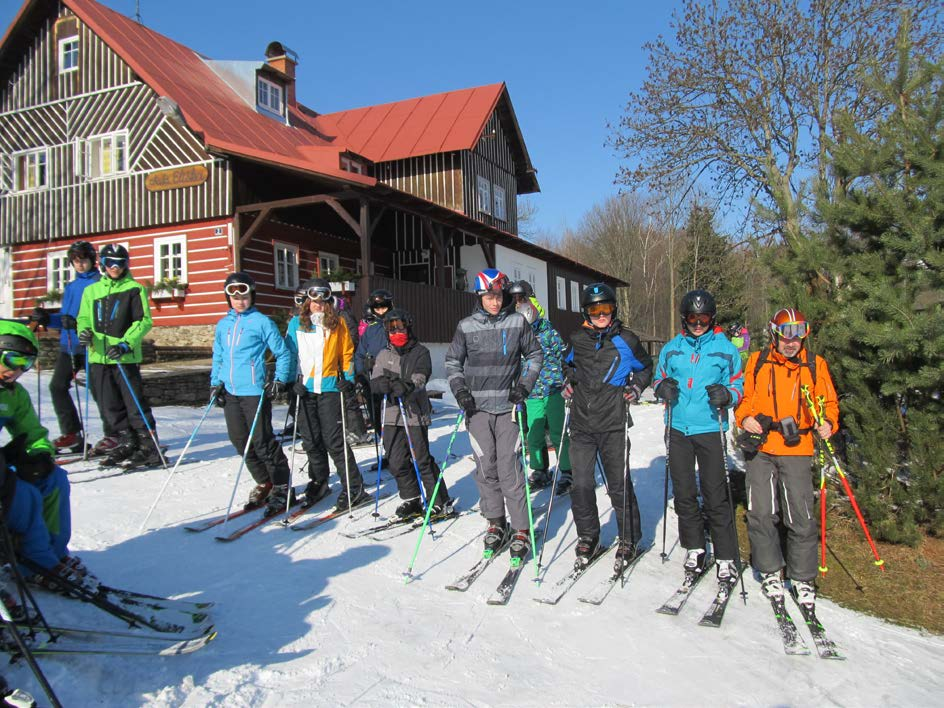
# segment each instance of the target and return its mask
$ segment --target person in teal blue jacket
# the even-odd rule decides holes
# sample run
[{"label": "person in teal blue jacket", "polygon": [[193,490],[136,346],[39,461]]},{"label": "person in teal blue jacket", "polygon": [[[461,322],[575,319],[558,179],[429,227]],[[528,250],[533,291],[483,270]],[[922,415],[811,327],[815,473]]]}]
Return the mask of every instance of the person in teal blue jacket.
[{"label": "person in teal blue jacket", "polygon": [[[666,421],[671,421],[668,453],[681,546],[687,551],[684,567],[687,575],[697,576],[706,570],[705,517],[709,528],[715,554],[719,582],[733,585],[738,576],[735,564],[736,536],[727,496],[726,474],[721,432],[728,429],[727,410],[736,406],[743,396],[743,377],[740,354],[720,328],[714,328],[717,309],[713,296],[705,290],[693,290],[682,298],[680,310],[683,331],[662,347],[654,381],[655,394],[667,404]],[[699,506],[695,471],[696,461],[704,511]]]},{"label": "person in teal blue jacket", "polygon": [[[244,508],[265,507],[265,515],[270,516],[285,510],[290,493],[289,482],[290,471],[287,459],[273,432],[271,418],[271,398],[287,390],[291,366],[291,355],[274,321],[255,308],[255,282],[249,275],[239,272],[228,275],[223,291],[231,309],[216,326],[210,382],[218,405],[223,408],[230,441],[241,456],[252,431],[252,444],[246,453],[246,465],[256,483]],[[271,351],[277,362],[273,381],[267,381],[265,359],[267,351]]]}]

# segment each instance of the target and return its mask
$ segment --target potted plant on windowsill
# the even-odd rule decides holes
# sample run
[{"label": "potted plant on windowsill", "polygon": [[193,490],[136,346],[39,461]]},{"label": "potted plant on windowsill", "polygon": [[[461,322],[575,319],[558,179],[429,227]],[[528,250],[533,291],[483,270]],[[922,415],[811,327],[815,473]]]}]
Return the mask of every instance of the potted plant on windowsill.
[{"label": "potted plant on windowsill", "polygon": [[336,270],[327,271],[316,277],[320,277],[328,281],[333,292],[354,292],[356,288],[356,281],[360,276],[352,271],[341,269]]},{"label": "potted plant on windowsill", "polygon": [[46,309],[60,309],[63,295],[61,291],[57,290],[50,290],[50,291],[36,299],[38,305],[43,307]]},{"label": "potted plant on windowsill", "polygon": [[163,278],[155,283],[146,285],[146,289],[149,295],[153,300],[176,299],[180,299],[184,297],[187,286],[187,283],[182,283],[178,277]]}]

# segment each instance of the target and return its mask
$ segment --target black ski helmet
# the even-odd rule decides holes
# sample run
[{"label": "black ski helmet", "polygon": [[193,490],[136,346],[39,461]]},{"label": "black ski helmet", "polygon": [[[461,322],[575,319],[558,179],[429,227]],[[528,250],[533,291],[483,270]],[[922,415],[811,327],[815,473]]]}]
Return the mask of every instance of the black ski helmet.
[{"label": "black ski helmet", "polygon": [[[302,284],[301,288],[310,299],[333,302],[331,287],[329,282],[322,278],[310,278]],[[311,296],[313,291],[316,295],[315,297]]]},{"label": "black ski helmet", "polygon": [[384,314],[383,319],[385,330],[389,322],[397,320],[401,320],[406,324],[407,330],[411,335],[414,322],[411,314],[403,308],[391,308]]},{"label": "black ski helmet", "polygon": [[712,294],[705,290],[701,289],[695,289],[685,294],[682,299],[680,305],[680,314],[683,327],[688,330],[686,318],[689,314],[706,314],[710,316],[711,320],[709,324],[709,329],[713,327],[717,310],[715,299]]},{"label": "black ski helmet", "polygon": [[86,259],[90,260],[93,268],[97,261],[97,254],[95,249],[89,242],[83,241],[79,241],[70,245],[67,253],[67,257],[70,263],[75,259]]},{"label": "black ski helmet", "polygon": [[105,264],[105,260],[109,258],[116,259],[121,259],[125,261],[125,270],[127,270],[127,266],[129,259],[129,254],[127,248],[120,244],[107,244],[100,249],[99,254],[99,262],[103,271],[107,273]]},{"label": "black ski helmet", "polygon": [[389,309],[393,307],[393,295],[390,291],[383,288],[379,288],[374,290],[369,294],[367,304],[370,311],[377,307],[385,307]]},{"label": "black ski helmet", "polygon": [[256,295],[256,285],[254,280],[251,276],[244,272],[234,272],[227,276],[224,285],[224,292],[228,305],[232,308],[231,298],[227,288],[233,284],[243,284],[249,287],[250,301],[250,305],[255,305]]},{"label": "black ski helmet", "polygon": [[526,280],[517,280],[508,289],[508,293],[513,296],[517,295],[521,295],[527,298],[534,297],[534,290],[530,283]]},{"label": "black ski helmet", "polygon": [[612,303],[614,306],[613,318],[616,318],[618,311],[617,299],[615,290],[609,285],[605,283],[592,283],[585,287],[581,296],[581,311],[586,322],[590,323],[590,319],[587,313],[587,307],[593,304],[608,302]]}]

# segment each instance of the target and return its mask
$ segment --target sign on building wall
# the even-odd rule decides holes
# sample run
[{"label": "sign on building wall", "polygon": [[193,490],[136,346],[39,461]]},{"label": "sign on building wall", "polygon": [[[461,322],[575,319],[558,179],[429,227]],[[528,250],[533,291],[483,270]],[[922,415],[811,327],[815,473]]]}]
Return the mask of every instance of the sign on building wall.
[{"label": "sign on building wall", "polygon": [[157,171],[148,174],[145,180],[145,186],[147,190],[153,192],[197,186],[203,184],[208,179],[208,169],[202,165],[192,165],[188,166]]}]

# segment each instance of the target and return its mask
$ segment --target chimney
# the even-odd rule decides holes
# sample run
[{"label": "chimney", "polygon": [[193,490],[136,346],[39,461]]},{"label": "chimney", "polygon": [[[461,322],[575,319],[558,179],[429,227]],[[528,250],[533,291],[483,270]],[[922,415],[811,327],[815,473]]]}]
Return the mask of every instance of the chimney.
[{"label": "chimney", "polygon": [[295,86],[296,67],[298,62],[298,54],[281,43],[273,41],[267,47],[265,54],[268,65],[282,74],[285,80],[287,103],[292,106],[297,105]]}]

